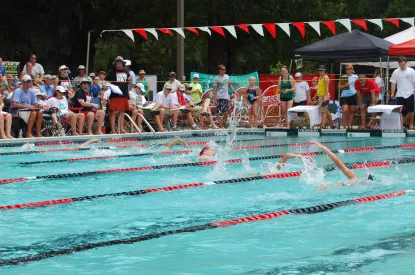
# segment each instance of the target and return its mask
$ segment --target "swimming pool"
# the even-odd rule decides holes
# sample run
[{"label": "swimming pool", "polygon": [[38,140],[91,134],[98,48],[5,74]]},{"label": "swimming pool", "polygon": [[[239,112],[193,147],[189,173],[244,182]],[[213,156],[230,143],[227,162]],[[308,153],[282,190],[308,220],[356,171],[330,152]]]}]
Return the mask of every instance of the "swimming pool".
[{"label": "swimming pool", "polygon": [[[79,247],[101,242],[119,240],[270,212],[307,207],[414,188],[413,163],[392,164],[375,168],[353,170],[359,177],[369,173],[375,176],[375,183],[320,192],[315,189],[320,183],[337,183],[346,179],[339,171],[322,171],[333,164],[326,155],[315,155],[316,164],[292,159],[280,172],[273,168],[279,154],[287,152],[314,152],[319,150],[314,146],[288,146],[280,144],[308,143],[311,138],[266,138],[262,135],[238,135],[232,146],[236,150],[224,149],[226,136],[200,137],[188,137],[184,139],[197,143],[192,146],[173,148],[176,152],[186,150],[186,154],[155,154],[162,151],[163,146],[124,148],[138,143],[130,142],[104,143],[93,145],[91,150],[1,155],[7,153],[69,148],[74,144],[30,147],[0,147],[2,174],[1,179],[28,178],[24,181],[1,185],[0,200],[2,206],[41,201],[97,195],[195,183],[205,183],[206,185],[164,190],[138,195],[111,196],[37,208],[0,211],[0,261],[9,259]],[[129,244],[115,244],[17,265],[0,267],[0,274],[168,274],[274,274],[285,273],[308,274],[412,274],[415,267],[415,235],[413,214],[415,197],[407,195],[364,204],[350,205],[311,215],[289,215],[263,221],[243,223],[237,225],[171,235]],[[382,161],[414,157],[414,148],[387,148],[386,146],[415,143],[415,138],[389,139],[369,138],[322,137],[318,139],[332,149],[383,147],[378,150],[359,150],[337,154],[347,163]],[[192,166],[205,141],[217,147],[218,162]],[[256,173],[295,175],[295,171],[303,171],[301,176],[278,178],[256,179]],[[71,175],[65,178],[35,179],[31,177],[62,174]],[[169,143],[166,139],[138,142],[142,144]],[[123,168],[154,167],[137,171],[127,171]],[[88,175],[85,171],[113,171]],[[221,180],[230,180],[225,184],[209,184]],[[96,159],[82,159],[103,156],[114,158]],[[148,154],[140,156],[124,156],[132,154]],[[37,161],[42,163],[32,164],[20,164]]]}]

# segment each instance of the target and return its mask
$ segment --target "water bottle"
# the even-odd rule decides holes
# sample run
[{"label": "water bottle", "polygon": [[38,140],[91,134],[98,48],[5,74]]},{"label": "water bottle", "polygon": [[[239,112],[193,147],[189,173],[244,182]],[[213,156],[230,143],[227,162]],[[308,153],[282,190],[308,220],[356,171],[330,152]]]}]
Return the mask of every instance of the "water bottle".
[{"label": "water bottle", "polygon": [[23,138],[23,131],[24,130],[20,129],[18,138]]},{"label": "water bottle", "polygon": [[61,128],[60,131],[60,136],[65,136],[65,132],[64,128]]}]

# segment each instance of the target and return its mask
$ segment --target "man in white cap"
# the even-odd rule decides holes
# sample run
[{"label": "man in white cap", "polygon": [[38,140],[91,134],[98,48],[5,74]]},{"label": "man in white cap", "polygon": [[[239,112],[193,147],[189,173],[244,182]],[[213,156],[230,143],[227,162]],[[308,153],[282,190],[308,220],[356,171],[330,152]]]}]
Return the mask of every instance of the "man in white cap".
[{"label": "man in white cap", "polygon": [[59,72],[58,81],[59,79],[58,85],[64,87],[67,92],[70,98],[74,96],[74,90],[73,90],[71,82],[69,78],[68,72],[69,68],[65,65],[63,65],[59,67]]},{"label": "man in white cap", "polygon": [[134,72],[134,71],[131,70],[131,64],[132,64],[130,60],[124,60],[125,63],[124,66],[125,69],[132,78],[131,84],[129,86],[129,90],[130,90],[135,87],[136,83],[136,76]]},{"label": "man in white cap", "polygon": [[172,92],[172,85],[167,82],[164,87],[163,91],[158,92],[154,100],[156,104],[150,112],[154,115],[154,119],[160,133],[165,131],[163,126],[164,116],[171,117],[171,122],[173,127],[172,130],[177,131],[178,110],[176,105],[177,103],[174,98]]},{"label": "man in white cap", "polygon": [[176,79],[176,73],[174,72],[170,72],[169,75],[169,80],[165,83],[164,87],[167,83],[170,83],[172,88],[172,92],[176,92],[179,86],[180,84],[181,86],[181,82]]},{"label": "man in white cap", "polygon": [[111,93],[109,100],[110,100],[109,111],[110,109],[110,116],[111,134],[116,134],[115,122],[117,111],[119,114],[119,123],[120,127],[119,132],[121,133],[125,133],[124,128],[124,113],[129,110],[129,92],[128,87],[132,80],[132,78],[129,74],[124,68],[125,62],[121,56],[117,56],[113,62],[114,66],[107,74],[107,81],[114,85],[118,86],[122,93],[122,95],[115,93]]},{"label": "man in white cap", "polygon": [[[34,124],[36,123],[36,137],[42,137],[41,132],[41,128],[43,121],[43,112],[40,105],[38,104],[34,90],[30,87],[32,80],[29,75],[25,75],[22,79],[22,87],[15,90],[13,94],[12,105],[12,109],[20,109],[21,111],[17,112],[20,118],[24,120],[27,124],[27,138],[33,138],[32,132]],[[28,110],[24,112],[23,110]]]},{"label": "man in white cap", "polygon": [[54,92],[54,86],[52,82],[52,77],[50,74],[46,74],[43,79],[44,83],[40,86],[40,89],[44,96],[45,97],[52,97]]},{"label": "man in white cap", "polygon": [[91,77],[87,76],[86,73],[86,67],[83,65],[79,65],[77,69],[78,75],[73,79],[72,84],[74,87],[78,87],[81,79],[86,77],[87,78],[92,82],[92,81]]},{"label": "man in white cap", "polygon": [[85,77],[80,80],[79,88],[76,93],[72,101],[72,107],[79,108],[84,108],[80,112],[84,114],[87,122],[87,127],[88,135],[93,135],[92,128],[94,120],[97,120],[98,122],[96,134],[101,135],[102,131],[103,122],[105,117],[105,113],[103,110],[99,110],[100,106],[97,104],[88,102],[87,98],[87,94],[89,93],[91,83],[88,78]]}]

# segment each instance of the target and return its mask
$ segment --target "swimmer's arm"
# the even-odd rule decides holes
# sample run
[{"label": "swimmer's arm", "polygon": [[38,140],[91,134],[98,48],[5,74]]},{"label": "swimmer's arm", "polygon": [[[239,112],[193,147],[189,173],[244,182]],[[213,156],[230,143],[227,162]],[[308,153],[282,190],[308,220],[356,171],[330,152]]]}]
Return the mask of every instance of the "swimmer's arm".
[{"label": "swimmer's arm", "polygon": [[91,144],[101,142],[101,140],[99,139],[93,139],[89,140],[86,142],[80,145],[78,148],[83,148]]},{"label": "swimmer's arm", "polygon": [[281,159],[277,165],[277,169],[280,169],[282,165],[283,166],[288,160],[288,159],[295,158],[300,158],[303,156],[299,154],[287,153],[285,155],[284,153]]},{"label": "swimmer's arm", "polygon": [[343,173],[345,175],[351,180],[353,180],[358,179],[358,178],[355,173],[354,173],[349,169],[346,166],[339,157],[335,155],[332,151],[325,146],[320,143],[321,142],[315,141],[314,143],[328,155],[333,162]]},{"label": "swimmer's arm", "polygon": [[187,145],[185,141],[184,140],[180,138],[176,138],[165,147],[166,150],[169,150],[174,147],[174,146],[179,144],[185,146]]}]

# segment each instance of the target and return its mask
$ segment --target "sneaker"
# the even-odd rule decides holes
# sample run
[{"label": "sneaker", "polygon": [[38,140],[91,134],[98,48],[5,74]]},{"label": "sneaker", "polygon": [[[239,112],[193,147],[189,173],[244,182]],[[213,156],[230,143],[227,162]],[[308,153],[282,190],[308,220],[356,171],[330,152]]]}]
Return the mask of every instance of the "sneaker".
[{"label": "sneaker", "polygon": [[200,129],[197,125],[193,125],[195,126],[192,126],[192,130],[200,130]]},{"label": "sneaker", "polygon": [[171,131],[178,131],[180,130],[176,127],[178,126],[174,127],[173,128],[172,126]]}]

